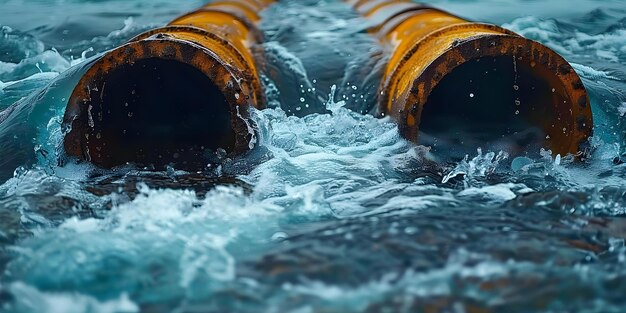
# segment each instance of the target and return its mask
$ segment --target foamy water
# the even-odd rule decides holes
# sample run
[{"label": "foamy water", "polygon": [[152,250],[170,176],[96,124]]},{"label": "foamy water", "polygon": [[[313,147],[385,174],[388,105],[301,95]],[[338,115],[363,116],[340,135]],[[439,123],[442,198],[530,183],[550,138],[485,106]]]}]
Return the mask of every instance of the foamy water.
[{"label": "foamy water", "polygon": [[502,152],[480,149],[456,163],[443,163],[426,148],[403,140],[392,120],[365,115],[373,105],[384,52],[364,30],[367,25],[346,5],[337,1],[282,1],[264,12],[262,27],[267,41],[255,49],[269,60],[262,68],[270,109],[252,112],[258,126],[255,150],[237,158],[223,158],[200,173],[188,173],[171,168],[160,173],[129,167],[108,171],[63,158],[61,120],[69,93],[94,56],[199,5],[203,1],[96,1],[36,1],[12,0],[0,5],[0,240],[0,301],[3,311],[10,312],[404,312],[438,311],[445,312],[622,312],[626,310],[626,219],[626,189],[624,155],[626,96],[626,11],[620,1],[577,0],[567,5],[560,1],[434,1],[436,5],[474,19],[494,22],[555,49],[570,61],[583,80],[591,96],[595,124],[591,158],[581,165],[570,157],[537,150],[538,157],[511,157]]}]

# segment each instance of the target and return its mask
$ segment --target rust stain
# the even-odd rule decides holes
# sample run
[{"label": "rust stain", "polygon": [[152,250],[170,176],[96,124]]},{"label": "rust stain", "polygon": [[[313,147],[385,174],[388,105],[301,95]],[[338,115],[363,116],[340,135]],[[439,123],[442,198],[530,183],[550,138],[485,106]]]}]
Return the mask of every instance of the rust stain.
[{"label": "rust stain", "polygon": [[558,115],[556,119],[536,121],[548,135],[545,145],[555,153],[580,155],[586,148],[587,139],[592,135],[593,121],[588,95],[580,78],[566,60],[549,48],[510,31],[494,25],[469,22],[453,14],[424,5],[392,0],[345,0],[357,11],[372,22],[369,32],[390,49],[391,53],[379,90],[378,114],[382,116],[391,115],[399,124],[399,128],[405,138],[414,141],[419,140],[419,129],[422,107],[426,105],[428,97],[441,80],[459,66],[471,60],[486,57],[511,56],[521,63],[525,63],[552,86],[555,94],[552,109]]},{"label": "rust stain", "polygon": [[103,167],[115,166],[107,160],[111,155],[101,153],[102,147],[93,145],[90,124],[93,117],[89,114],[91,97],[101,97],[102,91],[98,94],[97,89],[104,86],[93,86],[94,82],[104,81],[106,76],[120,66],[133,64],[139,60],[150,58],[159,58],[178,61],[192,66],[208,77],[219,89],[225,97],[231,109],[231,123],[236,135],[234,150],[230,153],[240,153],[249,149],[248,145],[250,138],[245,120],[249,117],[249,107],[261,109],[265,107],[265,101],[255,63],[249,47],[261,41],[262,37],[256,25],[259,20],[258,12],[270,5],[274,0],[224,0],[210,3],[197,10],[179,17],[164,27],[151,30],[137,36],[124,45],[108,52],[93,64],[76,86],[68,102],[64,116],[63,127],[70,130],[65,136],[64,145],[67,154],[81,158]]}]

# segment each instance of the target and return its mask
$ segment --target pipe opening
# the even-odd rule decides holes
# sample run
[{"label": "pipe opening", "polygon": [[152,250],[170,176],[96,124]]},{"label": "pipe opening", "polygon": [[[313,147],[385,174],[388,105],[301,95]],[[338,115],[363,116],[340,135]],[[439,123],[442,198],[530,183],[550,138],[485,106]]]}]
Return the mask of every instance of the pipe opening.
[{"label": "pipe opening", "polygon": [[420,117],[419,134],[420,143],[432,147],[433,151],[446,154],[456,158],[475,153],[478,147],[492,151],[503,150],[513,155],[538,153],[554,135],[561,139],[567,135],[563,128],[569,128],[567,119],[560,115],[570,102],[563,92],[562,84],[556,76],[529,60],[523,61],[510,56],[476,58],[456,67],[437,84],[429,95]]},{"label": "pipe opening", "polygon": [[86,129],[88,158],[98,166],[111,167],[131,162],[141,166],[153,165],[159,167],[171,164],[183,169],[194,169],[204,167],[211,152],[219,148],[231,151],[235,144],[235,135],[231,123],[231,113],[226,98],[212,80],[199,70],[188,64],[174,60],[155,58],[147,58],[119,66],[104,75],[100,80],[89,84],[102,89],[90,92],[91,101],[86,104],[90,109],[88,118],[93,126]]}]

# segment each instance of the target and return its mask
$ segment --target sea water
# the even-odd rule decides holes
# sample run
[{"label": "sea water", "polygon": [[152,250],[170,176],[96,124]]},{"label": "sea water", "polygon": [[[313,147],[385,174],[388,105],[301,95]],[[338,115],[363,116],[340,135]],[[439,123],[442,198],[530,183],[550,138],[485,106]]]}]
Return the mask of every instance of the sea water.
[{"label": "sea water", "polygon": [[128,166],[108,171],[63,160],[61,120],[70,92],[82,73],[98,55],[203,4],[202,0],[96,0],[3,0],[0,4],[0,307],[3,312],[523,312],[626,312],[626,159],[624,146],[626,137],[626,2],[620,0],[526,1],[500,0],[461,1],[441,0],[429,3],[473,20],[496,23],[546,45],[563,55],[580,75],[590,95],[595,124],[591,155],[583,164],[570,157],[537,150],[534,157],[514,157],[477,146],[474,153],[453,162],[438,161],[427,148],[402,139],[393,120],[368,115],[375,104],[386,52],[365,30],[368,24],[340,0],[282,0],[262,13],[265,41],[253,49],[266,60],[260,68],[270,108],[252,113],[258,127],[255,148],[246,155],[224,159],[195,174],[169,168],[161,172]]}]

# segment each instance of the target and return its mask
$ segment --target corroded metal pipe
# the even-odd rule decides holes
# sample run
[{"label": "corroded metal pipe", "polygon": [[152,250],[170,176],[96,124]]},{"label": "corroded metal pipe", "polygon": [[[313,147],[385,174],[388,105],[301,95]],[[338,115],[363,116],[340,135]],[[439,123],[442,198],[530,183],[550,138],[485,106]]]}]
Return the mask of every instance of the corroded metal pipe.
[{"label": "corroded metal pipe", "polygon": [[511,150],[521,153],[530,143],[549,148],[555,153],[578,153],[586,149],[587,140],[592,134],[592,115],[588,96],[581,80],[566,60],[546,46],[494,25],[470,22],[446,12],[406,0],[346,0],[370,22],[369,32],[388,48],[390,55],[380,87],[378,114],[391,116],[398,122],[401,133],[410,140],[422,142],[426,135],[446,134],[459,140],[473,135],[476,140],[496,141],[508,136],[516,136],[517,144]]},{"label": "corroded metal pipe", "polygon": [[182,167],[194,168],[206,165],[208,154],[221,148],[232,154],[243,152],[253,147],[253,134],[248,108],[265,108],[265,102],[260,81],[250,47],[262,39],[255,25],[260,19],[258,13],[274,0],[224,0],[210,3],[199,9],[176,19],[164,27],[155,29],[139,35],[124,45],[108,52],[94,62],[75,88],[68,102],[63,122],[65,151],[69,155],[84,159],[102,167],[113,167],[130,162],[142,165],[162,166],[173,162]]}]

